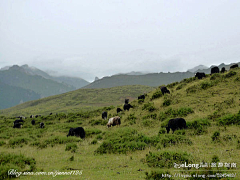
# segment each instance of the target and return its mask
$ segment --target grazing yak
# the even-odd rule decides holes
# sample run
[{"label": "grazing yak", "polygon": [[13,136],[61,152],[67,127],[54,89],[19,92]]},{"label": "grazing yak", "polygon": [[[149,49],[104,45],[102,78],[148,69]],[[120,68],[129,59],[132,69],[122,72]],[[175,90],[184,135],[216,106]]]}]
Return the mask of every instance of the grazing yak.
[{"label": "grazing yak", "polygon": [[124,104],[123,108],[124,110],[128,110],[128,112],[130,108],[132,108],[134,107],[130,104]]},{"label": "grazing yak", "polygon": [[76,128],[70,128],[69,132],[67,136],[67,137],[70,136],[76,136],[82,138],[82,139],[85,138],[85,132],[83,128],[82,127],[78,127]]},{"label": "grazing yak", "polygon": [[233,64],[235,65],[230,66],[230,69],[237,68],[238,66],[238,64]]},{"label": "grazing yak", "polygon": [[22,124],[20,123],[14,123],[13,129],[14,128],[22,128]]},{"label": "grazing yak", "polygon": [[102,113],[102,119],[105,119],[103,120],[107,119],[107,112],[105,111],[103,112]]},{"label": "grazing yak", "polygon": [[128,104],[129,103],[129,99],[125,99],[125,104]]},{"label": "grazing yak", "polygon": [[161,86],[161,91],[163,95],[166,93],[170,94],[170,92],[164,85],[162,88]]},{"label": "grazing yak", "polygon": [[216,65],[215,67],[212,67],[211,70],[211,75],[215,73],[219,73],[219,69]]},{"label": "grazing yak", "polygon": [[121,124],[121,121],[119,116],[115,116],[115,117],[110,118],[107,124],[107,126],[108,128],[112,126],[119,125]]},{"label": "grazing yak", "polygon": [[23,124],[24,122],[24,120],[20,119],[21,120],[16,120],[15,119],[14,124],[22,122]]},{"label": "grazing yak", "polygon": [[120,108],[117,108],[117,113],[122,112],[120,111],[124,111]]},{"label": "grazing yak", "polygon": [[225,67],[222,67],[220,72],[223,73],[226,71]]},{"label": "grazing yak", "polygon": [[140,99],[144,100],[145,99],[145,95],[141,95],[139,96],[138,97],[138,101]]},{"label": "grazing yak", "polygon": [[180,129],[185,129],[186,127],[186,123],[185,119],[181,118],[177,118],[173,119],[170,119],[166,128],[168,134],[171,128],[173,132],[173,134],[175,130]]},{"label": "grazing yak", "polygon": [[40,128],[44,128],[45,126],[43,122],[40,123]]},{"label": "grazing yak", "polygon": [[195,78],[202,79],[203,77],[207,77],[206,76],[204,72],[198,72],[195,74]]},{"label": "grazing yak", "polygon": [[32,125],[35,125],[35,121],[34,118],[31,122]]}]

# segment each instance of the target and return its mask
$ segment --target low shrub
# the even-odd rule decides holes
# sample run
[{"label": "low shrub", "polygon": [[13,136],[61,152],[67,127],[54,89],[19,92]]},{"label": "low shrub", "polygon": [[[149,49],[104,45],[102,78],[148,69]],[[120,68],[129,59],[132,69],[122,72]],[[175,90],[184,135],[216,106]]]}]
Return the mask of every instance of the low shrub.
[{"label": "low shrub", "polygon": [[240,112],[239,110],[238,114],[229,114],[222,117],[218,118],[218,125],[222,126],[231,125],[240,125],[240,120],[239,122],[240,116]]},{"label": "low shrub", "polygon": [[134,114],[130,114],[126,119],[126,123],[127,122],[131,125],[136,124],[136,120],[137,118],[138,117],[134,116]]},{"label": "low shrub", "polygon": [[166,135],[160,138],[161,139],[160,142],[163,147],[168,147],[173,145],[182,144],[192,145],[192,141],[185,136],[183,135],[170,134],[166,134]]},{"label": "low shrub", "polygon": [[67,143],[66,146],[65,151],[67,151],[76,152],[77,148],[78,148],[76,143]]},{"label": "low shrub", "polygon": [[229,71],[228,73],[224,75],[224,78],[229,78],[236,75],[237,73],[234,71]]},{"label": "low shrub", "polygon": [[0,141],[0,146],[2,146],[6,144],[4,141]]},{"label": "low shrub", "polygon": [[155,153],[149,152],[149,154],[146,154],[146,158],[145,162],[147,163],[149,167],[167,168],[172,168],[174,167],[174,163],[181,164],[187,163],[188,164],[192,163],[193,159],[193,157],[189,154],[185,152],[177,151],[179,152],[171,151],[164,151],[162,152],[157,152]]},{"label": "low shrub", "polygon": [[143,105],[145,106],[142,107],[142,110],[149,110],[147,111],[152,112],[157,109],[155,108],[153,103],[147,103]]},{"label": "low shrub", "polygon": [[29,138],[23,137],[17,137],[10,139],[8,145],[13,148],[17,146],[18,146],[22,147],[24,144],[28,144],[29,140]]},{"label": "low shrub", "polygon": [[153,114],[149,114],[145,116],[144,115],[142,119],[157,119],[157,114],[155,113]]},{"label": "low shrub", "polygon": [[122,128],[124,129],[119,129],[114,132],[107,132],[104,139],[105,139],[98,149],[95,152],[95,154],[118,153],[125,153],[129,151],[144,150],[147,145],[151,143],[151,139],[148,137],[144,135],[140,134],[138,134],[136,130],[129,128]]},{"label": "low shrub", "polygon": [[186,90],[187,93],[194,93],[198,90],[199,90],[197,86],[196,85],[192,85],[194,86],[191,86],[188,88]]},{"label": "low shrub", "polygon": [[188,84],[185,83],[182,83],[176,87],[176,90],[180,90],[181,89]]},{"label": "low shrub", "polygon": [[172,101],[170,99],[166,99],[165,101],[164,99],[163,106],[170,106]]},{"label": "low shrub", "polygon": [[141,104],[144,102],[144,99],[138,99],[138,103]]},{"label": "low shrub", "polygon": [[149,173],[150,172],[145,172],[146,177],[144,178],[147,180],[156,180],[163,179],[172,180],[173,174],[172,176],[168,170],[166,171],[162,170],[158,170],[156,171],[152,171]]},{"label": "low shrub", "polygon": [[107,124],[107,120],[99,119],[97,120],[91,120],[88,122],[92,125],[90,126],[99,125],[106,125]]},{"label": "low shrub", "polygon": [[103,132],[101,130],[97,129],[86,129],[85,132],[85,137],[91,137],[93,135],[100,134]]},{"label": "low shrub", "polygon": [[187,122],[187,128],[190,129],[194,129],[193,135],[201,135],[207,133],[207,127],[211,125],[211,124],[208,119],[197,119],[199,120],[195,120],[192,122]]},{"label": "low shrub", "polygon": [[220,141],[220,132],[219,131],[215,131],[211,137],[212,139],[212,141]]},{"label": "low shrub", "polygon": [[29,158],[22,155],[9,154],[5,153],[0,153],[0,179],[15,178],[16,178],[16,174],[12,173],[12,174],[7,173],[12,170],[13,171],[21,172],[26,171],[35,171],[36,169],[36,162],[34,158]]},{"label": "low shrub", "polygon": [[159,98],[163,96],[162,92],[158,90],[159,91],[154,92],[151,98],[151,100],[153,100]]}]

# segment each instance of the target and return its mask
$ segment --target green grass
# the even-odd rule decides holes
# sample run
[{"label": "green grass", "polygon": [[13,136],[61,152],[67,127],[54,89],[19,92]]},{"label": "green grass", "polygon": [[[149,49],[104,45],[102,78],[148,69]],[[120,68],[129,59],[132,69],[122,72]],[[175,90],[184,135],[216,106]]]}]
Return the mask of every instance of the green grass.
[{"label": "green grass", "polygon": [[[83,174],[76,176],[57,176],[58,179],[147,179],[161,178],[163,174],[173,175],[177,173],[181,175],[213,175],[217,173],[236,173],[236,177],[231,179],[240,179],[240,147],[239,118],[240,80],[240,69],[235,69],[223,74],[208,76],[201,80],[190,78],[178,83],[174,83],[168,86],[171,93],[157,98],[152,98],[154,94],[159,88],[150,92],[143,102],[139,103],[136,97],[130,101],[134,108],[117,114],[121,117],[121,125],[107,128],[107,120],[102,120],[101,112],[107,109],[109,117],[116,116],[116,108],[121,107],[126,96],[122,96],[121,102],[89,111],[80,109],[73,111],[66,106],[64,111],[53,116],[48,116],[48,110],[44,109],[45,115],[36,119],[37,125],[32,126],[30,117],[26,119],[22,129],[12,129],[15,118],[6,114],[0,117],[0,150],[5,157],[9,154],[34,159],[37,163],[32,168],[27,164],[23,165],[15,163],[1,165],[5,172],[10,167],[23,171],[28,169],[34,172],[65,172],[78,171]],[[183,117],[187,123],[187,129],[174,131],[174,134],[166,134],[165,127],[170,118]],[[194,168],[174,168],[174,163],[185,164],[218,163],[236,163],[237,167],[202,167],[198,169]],[[77,137],[66,137],[70,128],[79,126],[84,127],[87,137],[83,140]],[[52,179],[52,176],[21,176],[22,179]],[[97,92],[92,89],[93,96],[87,93],[92,102],[99,103]],[[38,122],[44,122],[47,126],[43,129],[38,128]],[[48,105],[48,101],[44,101],[31,108],[39,108],[41,103]],[[62,103],[58,97],[54,96],[56,102]],[[169,99],[171,103],[167,106],[163,104]],[[172,179],[187,179],[182,177],[172,177]],[[12,109],[10,114],[20,113]],[[60,97],[71,97],[71,93]],[[76,101],[72,100],[72,104],[78,103],[77,97]],[[115,88],[114,93],[121,93]],[[105,104],[103,99],[100,104]],[[122,93],[124,88],[120,88]]]}]

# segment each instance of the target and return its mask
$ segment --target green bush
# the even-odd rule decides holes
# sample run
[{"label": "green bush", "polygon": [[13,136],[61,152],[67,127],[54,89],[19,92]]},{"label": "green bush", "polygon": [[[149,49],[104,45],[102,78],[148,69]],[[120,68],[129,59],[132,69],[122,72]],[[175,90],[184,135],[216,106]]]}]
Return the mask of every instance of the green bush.
[{"label": "green bush", "polygon": [[178,82],[173,82],[175,83],[168,84],[167,87],[172,88],[178,84],[180,83]]},{"label": "green bush", "polygon": [[67,151],[76,152],[77,148],[78,148],[76,143],[67,143],[66,146],[65,151]]},{"label": "green bush", "polygon": [[145,116],[144,115],[142,119],[157,119],[157,114],[155,113],[153,114],[149,114]]},{"label": "green bush", "polygon": [[187,125],[188,129],[194,129],[193,135],[201,135],[207,133],[207,127],[211,125],[211,124],[208,119],[197,119],[199,120],[195,120],[192,122],[187,122]]},{"label": "green bush", "polygon": [[170,105],[172,101],[170,99],[166,99],[165,101],[164,99],[163,106],[169,106]]},{"label": "green bush", "polygon": [[142,107],[142,110],[149,110],[147,111],[152,112],[157,109],[155,108],[153,103],[147,103],[143,105],[145,106]]},{"label": "green bush", "polygon": [[14,138],[9,140],[9,146],[13,148],[17,146],[21,146],[22,148],[23,144],[28,144],[29,140],[29,138],[23,137],[16,137]]},{"label": "green bush", "polygon": [[147,145],[147,144],[151,144],[151,139],[142,134],[138,134],[136,130],[129,128],[121,128],[123,129],[118,129],[114,132],[107,132],[104,139],[105,139],[98,149],[94,152],[97,154],[115,153],[125,153],[129,151],[144,150]]},{"label": "green bush", "polygon": [[[166,171],[162,170],[158,170],[156,171],[151,171],[150,173],[146,172],[145,171],[146,176],[145,179],[148,180],[157,180],[161,179],[172,180],[173,174],[172,176],[168,170]],[[169,177],[164,177],[167,176]]]},{"label": "green bush", "polygon": [[174,164],[174,163],[181,164],[187,163],[188,164],[192,163],[193,157],[189,154],[185,152],[177,151],[179,152],[171,151],[162,151],[164,152],[159,152],[155,153],[149,152],[149,154],[146,154],[146,163],[147,163],[149,167],[167,168],[173,168]]},{"label": "green bush", "polygon": [[192,85],[194,86],[191,86],[188,88],[186,90],[187,93],[194,93],[198,90],[199,90],[197,86],[196,85]]},{"label": "green bush", "polygon": [[141,104],[144,102],[144,99],[138,99],[138,103]]},{"label": "green bush", "polygon": [[35,171],[36,169],[36,162],[34,158],[28,158],[20,154],[21,155],[16,155],[11,153],[11,154],[4,153],[0,153],[0,179],[2,179],[13,178],[17,176],[15,175],[8,175],[8,171],[11,170],[17,170],[17,172],[30,171]]},{"label": "green bush", "polygon": [[218,118],[218,125],[223,126],[236,124],[234,125],[240,125],[240,113],[236,114],[229,114],[222,117]]},{"label": "green bush", "polygon": [[151,100],[159,98],[163,96],[162,92],[158,90],[159,91],[154,92],[151,98]]},{"label": "green bush", "polygon": [[101,130],[97,129],[86,129],[85,132],[85,136],[87,137],[91,137],[93,135],[100,134],[103,132]]},{"label": "green bush", "polygon": [[2,146],[6,144],[4,141],[0,141],[0,146]]},{"label": "green bush", "polygon": [[215,131],[211,137],[212,139],[212,141],[220,141],[220,132],[219,131]]},{"label": "green bush", "polygon": [[229,78],[236,75],[237,73],[234,71],[229,71],[228,73],[224,75],[224,78]]},{"label": "green bush", "polygon": [[166,129],[164,128],[160,128],[159,133],[158,132],[159,136],[161,134],[165,134],[166,133]]},{"label": "green bush", "polygon": [[133,115],[135,114],[131,114],[126,118],[126,122],[129,122],[130,125],[136,124],[136,119],[138,118]]},{"label": "green bush", "polygon": [[201,89],[204,89],[205,90],[213,86],[213,83],[211,82],[202,82],[200,85]]},{"label": "green bush", "polygon": [[166,134],[166,135],[161,137],[160,140],[161,138],[160,142],[162,146],[163,144],[163,147],[168,147],[173,145],[182,144],[192,145],[192,141],[186,137],[182,135],[170,134]]},{"label": "green bush", "polygon": [[188,84],[185,83],[182,83],[176,87],[176,90],[180,90],[181,89]]},{"label": "green bush", "polygon": [[211,162],[215,163],[220,162],[220,160],[218,156],[216,155],[215,154],[212,158],[212,161]]},{"label": "green bush", "polygon": [[89,144],[97,144],[97,140],[95,139]]},{"label": "green bush", "polygon": [[220,78],[222,76],[218,73],[215,73],[211,75],[210,80],[215,80]]},{"label": "green bush", "polygon": [[107,124],[107,120],[99,119],[97,120],[91,120],[88,122],[92,125],[90,126],[99,125],[106,125]]},{"label": "green bush", "polygon": [[187,128],[190,129],[197,129],[201,126],[210,126],[211,124],[208,119],[198,119],[196,120],[195,120],[191,122],[187,122]]}]

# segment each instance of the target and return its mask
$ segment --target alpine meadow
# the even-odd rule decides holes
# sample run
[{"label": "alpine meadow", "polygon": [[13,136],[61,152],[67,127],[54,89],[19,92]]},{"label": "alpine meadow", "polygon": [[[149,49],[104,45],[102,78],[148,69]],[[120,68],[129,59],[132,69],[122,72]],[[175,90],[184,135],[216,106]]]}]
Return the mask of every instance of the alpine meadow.
[{"label": "alpine meadow", "polygon": [[[62,94],[24,103],[8,109],[1,110],[0,119],[0,180],[20,176],[21,180],[28,179],[40,180],[45,179],[85,179],[90,180],[103,179],[136,180],[144,179],[148,180],[159,179],[240,179],[240,136],[239,132],[240,122],[240,68],[235,68],[223,73],[208,74],[202,80],[192,77],[166,85],[170,92],[163,95],[160,88],[165,85],[160,84],[157,88],[137,85],[100,89],[81,89]],[[186,129],[167,132],[166,127],[169,120],[175,118],[184,118],[186,122]],[[73,136],[67,137],[70,128],[83,127],[86,133],[83,139]],[[121,120],[121,125],[107,128],[108,118],[119,116]],[[25,116],[22,128],[12,128],[17,116]],[[134,108],[117,113],[116,108],[123,108],[125,98]],[[36,124],[32,125],[30,115],[42,115],[34,118]],[[102,111],[107,111],[107,120],[102,119]],[[141,94],[146,94],[145,99],[137,99]],[[40,122],[45,124],[44,128],[39,127]],[[19,175],[15,172],[23,173]]]}]

